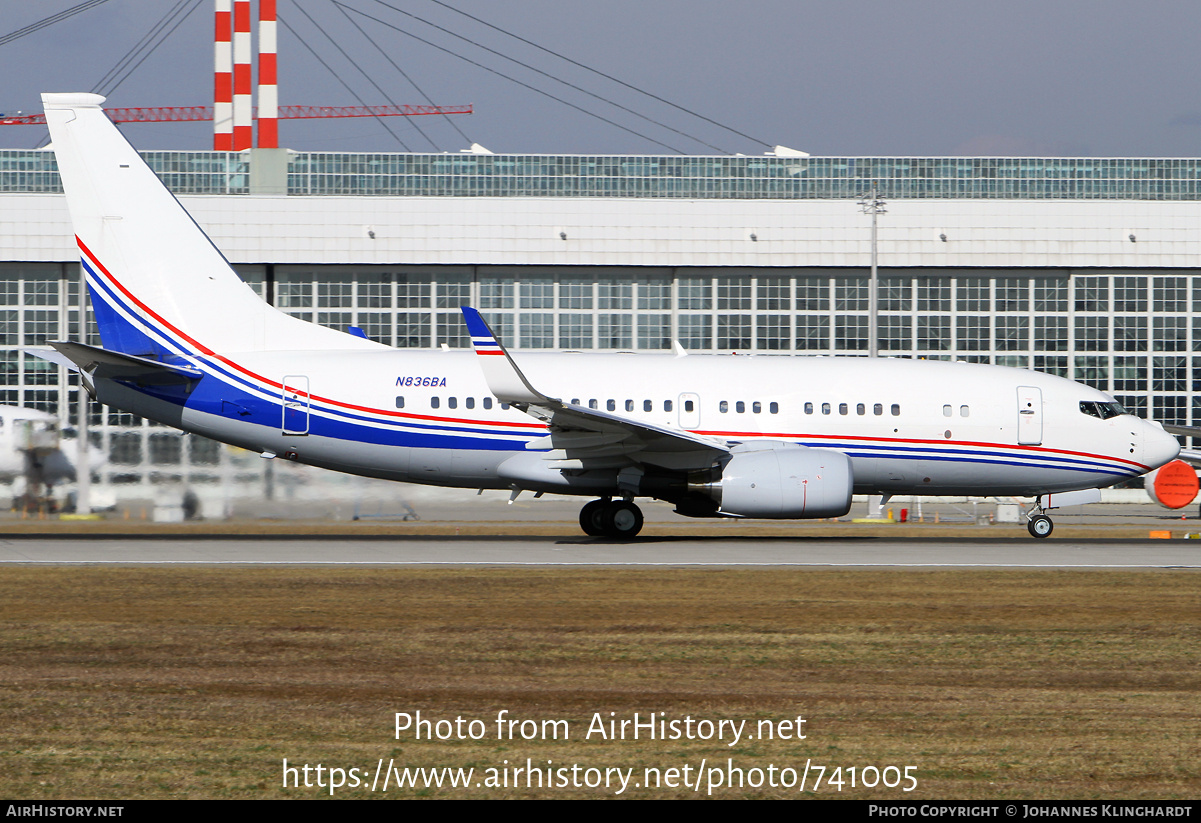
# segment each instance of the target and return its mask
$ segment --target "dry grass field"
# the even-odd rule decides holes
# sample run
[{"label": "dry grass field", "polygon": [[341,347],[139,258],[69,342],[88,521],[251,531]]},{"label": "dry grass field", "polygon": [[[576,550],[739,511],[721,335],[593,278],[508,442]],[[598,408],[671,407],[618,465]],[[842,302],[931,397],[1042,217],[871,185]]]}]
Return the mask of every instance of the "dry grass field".
[{"label": "dry grass field", "polygon": [[[335,797],[604,797],[615,787],[526,787],[527,775],[498,788],[480,785],[490,767],[562,767],[634,769],[624,797],[696,797],[692,787],[641,786],[646,768],[679,768],[681,780],[731,760],[753,782],[756,770],[811,767],[804,796],[868,798],[1196,798],[1201,795],[1201,575],[1191,571],[1092,572],[431,568],[138,568],[17,566],[0,574],[0,796],[30,799],[328,797],[319,787],[283,789],[283,764],[362,769],[363,786],[338,789]],[[621,719],[663,711],[668,719],[772,721],[805,718],[805,740],[605,740],[584,735],[595,712]],[[472,786],[368,791],[379,759],[398,767],[475,768]],[[418,712],[427,718],[485,720],[483,739],[434,741],[394,736],[394,712]],[[503,709],[511,719],[568,720],[569,740],[498,740],[494,718]],[[850,787],[849,767],[913,766],[917,789]],[[714,797],[802,797],[797,786],[715,788]],[[844,785],[812,787],[818,766],[843,768]]]}]

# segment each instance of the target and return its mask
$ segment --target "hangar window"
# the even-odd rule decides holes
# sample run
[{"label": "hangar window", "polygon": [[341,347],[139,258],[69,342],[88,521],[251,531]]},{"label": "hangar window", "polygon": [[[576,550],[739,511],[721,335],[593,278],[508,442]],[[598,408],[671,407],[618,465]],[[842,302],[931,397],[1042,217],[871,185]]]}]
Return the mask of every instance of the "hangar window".
[{"label": "hangar window", "polygon": [[396,396],[396,409],[404,409],[404,396]]}]

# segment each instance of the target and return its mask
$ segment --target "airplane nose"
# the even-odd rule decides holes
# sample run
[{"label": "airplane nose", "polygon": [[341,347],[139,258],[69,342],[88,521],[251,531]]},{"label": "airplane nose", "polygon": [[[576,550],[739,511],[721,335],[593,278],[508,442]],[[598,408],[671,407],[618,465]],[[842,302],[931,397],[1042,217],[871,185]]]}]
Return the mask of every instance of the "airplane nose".
[{"label": "airplane nose", "polygon": [[1142,462],[1152,469],[1162,466],[1176,459],[1181,449],[1179,442],[1174,436],[1164,431],[1162,427],[1156,424],[1144,423],[1142,458]]}]

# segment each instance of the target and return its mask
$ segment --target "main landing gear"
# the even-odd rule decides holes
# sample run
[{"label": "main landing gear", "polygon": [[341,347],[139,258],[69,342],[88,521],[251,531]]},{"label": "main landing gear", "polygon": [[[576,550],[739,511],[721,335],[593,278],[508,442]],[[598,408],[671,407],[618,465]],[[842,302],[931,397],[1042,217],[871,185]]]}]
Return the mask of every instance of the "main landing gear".
[{"label": "main landing gear", "polygon": [[581,527],[585,533],[591,536],[604,536],[621,539],[629,539],[635,537],[640,531],[643,525],[643,516],[639,508],[632,501],[603,498],[589,502],[581,510],[579,520]]},{"label": "main landing gear", "polygon": [[1031,536],[1037,538],[1046,538],[1053,532],[1053,523],[1050,517],[1046,515],[1042,505],[1042,498],[1040,495],[1036,500],[1035,506],[1027,513],[1027,529]]}]

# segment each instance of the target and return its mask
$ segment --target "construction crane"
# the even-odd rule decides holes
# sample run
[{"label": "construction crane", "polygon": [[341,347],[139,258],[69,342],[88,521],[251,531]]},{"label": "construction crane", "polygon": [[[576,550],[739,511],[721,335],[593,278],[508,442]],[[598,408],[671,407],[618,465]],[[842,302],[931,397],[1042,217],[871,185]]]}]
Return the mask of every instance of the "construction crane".
[{"label": "construction crane", "polygon": [[[473,114],[473,106],[393,105],[337,107],[336,106],[279,106],[279,119],[295,119],[408,116],[466,114]],[[155,107],[109,108],[104,111],[114,123],[210,121],[214,119],[214,108],[210,106],[189,106],[185,107]],[[11,115],[0,114],[0,125],[34,125],[45,124],[45,114],[17,114]]]}]

